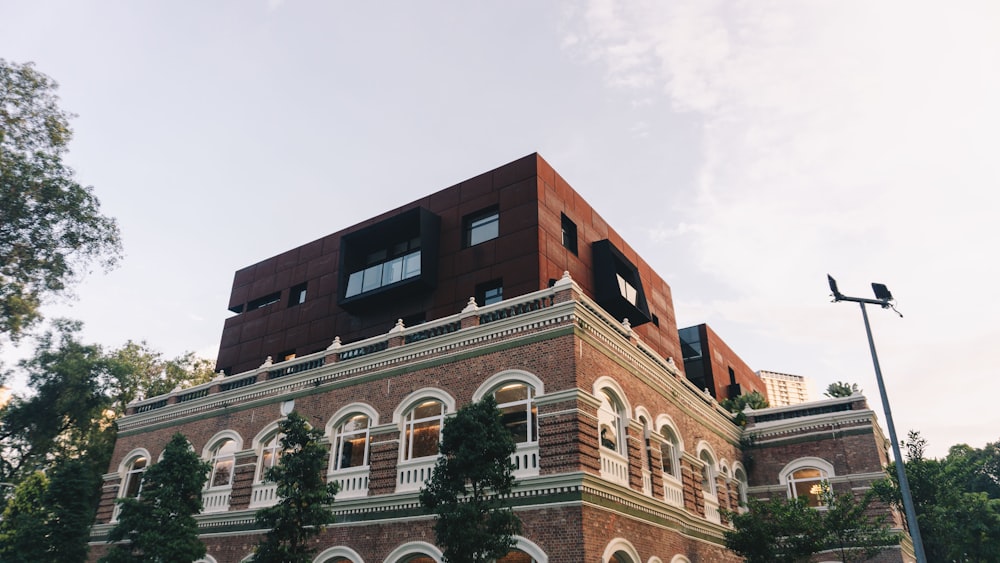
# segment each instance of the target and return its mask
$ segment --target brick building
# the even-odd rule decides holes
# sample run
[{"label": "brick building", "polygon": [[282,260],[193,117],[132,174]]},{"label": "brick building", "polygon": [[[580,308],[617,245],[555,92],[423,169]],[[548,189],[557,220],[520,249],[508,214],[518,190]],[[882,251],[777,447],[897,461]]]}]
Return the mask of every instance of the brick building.
[{"label": "brick building", "polygon": [[420,509],[417,493],[434,466],[442,423],[462,404],[493,394],[518,445],[512,460],[518,481],[513,500],[524,529],[506,563],[680,563],[740,561],[723,547],[727,510],[736,510],[755,480],[740,448],[743,431],[714,399],[685,377],[670,288],[539,155],[531,155],[417,201],[237,272],[219,353],[220,377],[207,384],[136,402],[119,422],[119,435],[93,532],[92,559],[106,552],[105,538],[115,518],[115,498],[139,494],[142,471],[158,458],[172,433],[180,431],[213,467],[204,491],[205,509],[198,519],[210,563],[239,562],[249,556],[264,531],[255,528],[254,511],[276,501],[274,485],[263,480],[264,471],[279,460],[276,425],[293,408],[324,431],[330,452],[326,478],[341,484],[334,508],[337,520],[318,536],[316,563],[439,563],[442,552],[434,545],[433,520]]}]

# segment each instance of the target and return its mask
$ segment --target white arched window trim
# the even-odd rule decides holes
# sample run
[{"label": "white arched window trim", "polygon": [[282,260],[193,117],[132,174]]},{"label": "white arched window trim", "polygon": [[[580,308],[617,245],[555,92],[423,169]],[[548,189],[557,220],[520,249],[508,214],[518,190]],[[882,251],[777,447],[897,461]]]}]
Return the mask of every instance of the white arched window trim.
[{"label": "white arched window trim", "polygon": [[348,559],[353,563],[364,563],[364,561],[360,555],[354,550],[345,546],[337,546],[326,549],[314,558],[314,563],[323,563],[336,557],[340,557]]},{"label": "white arched window trim", "polygon": [[686,556],[679,554],[677,554],[672,558],[670,563],[691,563],[690,558],[689,560]]},{"label": "white arched window trim", "polygon": [[620,552],[625,554],[631,559],[633,563],[639,563],[642,561],[637,551],[631,542],[623,538],[619,537],[610,541],[605,549],[601,559],[601,563],[607,563],[615,553]]},{"label": "white arched window trim", "polygon": [[537,563],[548,563],[548,556],[539,546],[526,538],[519,536],[513,536],[515,543],[514,549],[522,552],[528,555]]},{"label": "white arched window trim", "polygon": [[477,389],[473,395],[472,400],[477,402],[503,384],[516,381],[524,383],[530,386],[535,390],[535,398],[544,394],[544,382],[534,374],[523,370],[512,369],[502,371],[495,374],[486,379]]},{"label": "white arched window trim", "polygon": [[201,457],[206,460],[211,459],[215,446],[224,439],[229,439],[234,440],[237,450],[238,451],[243,449],[243,437],[237,432],[229,429],[218,432],[207,441],[205,446],[202,451]]},{"label": "white arched window trim", "polygon": [[621,404],[624,416],[628,418],[633,409],[630,404],[627,396],[624,390],[616,380],[607,376],[602,376],[595,380],[592,390],[595,397],[599,397],[599,393],[605,389],[610,389],[617,397]]},{"label": "white arched window trim", "polygon": [[456,411],[455,400],[448,392],[438,388],[429,387],[418,390],[410,394],[399,403],[393,413],[393,423],[401,426],[405,416],[409,411],[413,407],[418,403],[431,399],[435,399],[441,401],[445,407],[445,414],[448,415],[452,414]]},{"label": "white arched window trim", "polygon": [[332,440],[333,435],[338,425],[346,418],[350,415],[357,414],[363,414],[369,417],[370,425],[375,426],[379,424],[379,416],[377,411],[372,407],[366,403],[360,402],[354,402],[339,409],[332,415],[326,424],[325,431],[325,436]]},{"label": "white arched window trim", "polygon": [[[792,481],[799,483],[815,481],[818,484],[824,481],[829,481],[835,474],[833,465],[824,459],[815,457],[803,457],[793,460],[785,465],[779,473],[779,477],[781,484],[786,488],[786,494],[788,498],[794,498],[795,496],[792,491]],[[793,479],[793,473],[803,469],[817,469],[821,475],[817,478],[809,479]],[[823,506],[822,499],[815,498],[810,500],[810,504],[815,507]]]},{"label": "white arched window trim", "polygon": [[430,557],[438,563],[441,563],[443,559],[443,553],[436,547],[429,543],[421,541],[415,541],[400,545],[389,554],[384,561],[384,563],[402,563],[408,556],[421,555]]},{"label": "white arched window trim", "polygon": [[118,474],[123,477],[137,457],[144,457],[147,461],[147,468],[151,462],[151,456],[148,450],[144,448],[136,448],[131,451],[125,456],[123,457],[118,469]]}]

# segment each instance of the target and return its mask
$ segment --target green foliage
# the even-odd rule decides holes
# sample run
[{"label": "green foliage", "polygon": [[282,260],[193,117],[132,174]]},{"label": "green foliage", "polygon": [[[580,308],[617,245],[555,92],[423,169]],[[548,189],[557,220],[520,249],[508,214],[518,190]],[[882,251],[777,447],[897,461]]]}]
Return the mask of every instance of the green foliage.
[{"label": "green foliage", "polygon": [[819,512],[809,507],[805,499],[787,500],[783,498],[773,498],[766,502],[749,497],[747,504],[748,511],[742,514],[728,512],[727,514],[735,529],[725,532],[725,544],[727,548],[744,557],[748,563],[792,563],[804,560],[821,549],[824,536]]},{"label": "green foliage", "polygon": [[165,360],[160,353],[152,350],[144,343],[129,342],[121,348],[106,353],[100,346],[84,344],[79,340],[80,322],[57,319],[51,324],[53,329],[40,336],[33,356],[19,362],[18,367],[34,393],[27,397],[16,396],[6,408],[0,410],[0,481],[16,482],[24,475],[50,466],[59,459],[79,457],[90,461],[98,474],[106,471],[116,436],[114,421],[123,414],[127,404],[137,397],[165,393],[178,386],[187,386],[210,380],[213,376],[207,360],[198,360],[190,353],[172,360]]},{"label": "green foliage", "polygon": [[437,515],[435,526],[437,542],[443,549],[445,560],[449,563],[476,563],[492,561],[506,555],[515,545],[512,536],[520,532],[520,522],[509,505],[509,498],[514,482],[510,457],[516,449],[516,442],[503,424],[494,397],[488,396],[482,400],[462,407],[454,417],[446,421],[438,460],[432,477],[420,496],[422,504]]},{"label": "green foliage", "polygon": [[[943,460],[925,458],[926,440],[912,430],[903,444],[906,450],[905,467],[926,555],[929,561],[980,562],[1000,562],[1000,544],[996,540],[1000,535],[1000,482],[997,471],[1000,460],[1000,442],[992,443],[981,449],[972,448],[964,444],[953,446]],[[895,468],[889,470],[891,478],[878,487],[880,497],[902,509]]]},{"label": "green foliage", "polygon": [[57,320],[54,332],[49,332],[41,337],[33,357],[23,360],[19,364],[35,394],[28,398],[15,397],[0,413],[0,477],[3,481],[16,482],[21,476],[49,466],[57,459],[71,457],[85,457],[101,468],[97,471],[106,470],[114,439],[114,430],[105,412],[110,404],[103,391],[103,382],[109,367],[100,347],[81,343],[78,338],[79,323]]},{"label": "green foliage", "polygon": [[898,541],[883,517],[872,514],[871,505],[877,497],[872,492],[859,499],[851,493],[837,494],[824,482],[821,496],[827,507],[823,510],[810,508],[805,498],[792,499],[773,498],[766,502],[748,498],[748,511],[742,514],[726,512],[735,528],[724,533],[727,548],[745,557],[748,563],[763,563],[767,562],[790,563],[808,560],[811,555],[824,550],[835,550],[843,562],[865,561]]},{"label": "green foliage", "polygon": [[78,563],[86,560],[88,551],[87,541],[99,494],[100,476],[86,460],[76,458],[61,460],[52,470],[50,480],[40,471],[24,479],[16,490],[0,521],[0,560],[13,562],[50,563]]},{"label": "green foliage", "polygon": [[851,492],[836,494],[827,482],[823,482],[821,497],[827,508],[821,516],[825,533],[824,546],[837,552],[841,561],[845,563],[865,561],[875,556],[889,546],[898,543],[898,539],[891,531],[885,514],[872,514],[871,506],[877,499],[876,493],[870,489],[860,500]]},{"label": "green foliage", "polygon": [[838,381],[828,385],[827,389],[824,395],[830,398],[835,398],[848,397],[856,393],[862,393],[857,384]]},{"label": "green foliage", "polygon": [[746,423],[746,416],[742,411],[748,407],[755,410],[770,407],[767,400],[759,391],[738,395],[737,397],[724,399],[720,404],[724,409],[736,414],[734,421],[743,427]]},{"label": "green foliage", "polygon": [[265,476],[267,480],[276,483],[279,502],[273,506],[264,508],[257,512],[256,519],[259,525],[269,530],[264,540],[257,546],[252,561],[259,563],[311,563],[315,549],[309,546],[308,540],[319,534],[323,526],[334,521],[333,513],[329,506],[334,500],[337,489],[336,483],[325,483],[324,478],[324,468],[329,452],[319,443],[323,436],[322,431],[310,428],[304,418],[296,412],[292,413],[279,424],[280,441],[282,452],[279,463],[268,470]]},{"label": "green foliage", "polygon": [[15,490],[12,498],[8,500],[0,521],[0,560],[7,562],[22,563],[30,563],[47,560],[46,547],[41,539],[45,537],[46,524],[49,519],[47,511],[40,509],[48,484],[48,478],[40,470],[25,478]]},{"label": "green foliage", "polygon": [[58,107],[57,84],[49,77],[35,70],[32,64],[17,64],[0,59],[0,334],[15,340],[40,319],[39,307],[45,298],[63,292],[95,262],[106,267],[113,267],[122,251],[116,221],[101,214],[99,201],[91,188],[82,186],[74,180],[74,172],[61,161],[72,133],[69,127],[70,115]]},{"label": "green foliage", "polygon": [[185,437],[179,433],[174,435],[164,450],[162,460],[149,467],[145,473],[140,497],[120,500],[120,511],[117,523],[109,534],[109,542],[120,542],[126,539],[129,543],[116,545],[102,561],[109,563],[153,562],[164,563],[195,560],[204,556],[206,548],[198,538],[197,522],[193,516],[202,510],[201,492],[211,465],[202,461],[191,448]]}]

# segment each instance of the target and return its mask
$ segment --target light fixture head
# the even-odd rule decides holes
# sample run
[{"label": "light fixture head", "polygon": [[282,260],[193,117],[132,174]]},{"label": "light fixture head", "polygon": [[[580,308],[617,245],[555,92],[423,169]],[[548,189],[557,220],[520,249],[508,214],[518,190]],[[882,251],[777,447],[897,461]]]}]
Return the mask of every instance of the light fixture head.
[{"label": "light fixture head", "polygon": [[871,285],[874,293],[877,299],[887,303],[893,300],[893,296],[886,286],[886,285],[879,283],[872,283]]},{"label": "light fixture head", "polygon": [[835,301],[841,300],[842,296],[838,289],[836,280],[827,274],[829,286],[833,294]]}]

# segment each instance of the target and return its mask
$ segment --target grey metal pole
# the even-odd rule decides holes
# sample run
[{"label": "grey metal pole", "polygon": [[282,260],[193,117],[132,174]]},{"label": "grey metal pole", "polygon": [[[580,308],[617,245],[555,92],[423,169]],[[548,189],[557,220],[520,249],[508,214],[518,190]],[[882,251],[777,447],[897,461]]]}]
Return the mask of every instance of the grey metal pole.
[{"label": "grey metal pole", "polygon": [[915,555],[918,563],[927,563],[923,547],[917,519],[901,453],[888,400],[866,309],[864,301],[859,301],[862,312],[880,394],[896,465],[897,476],[900,488],[905,514],[914,548]]}]

